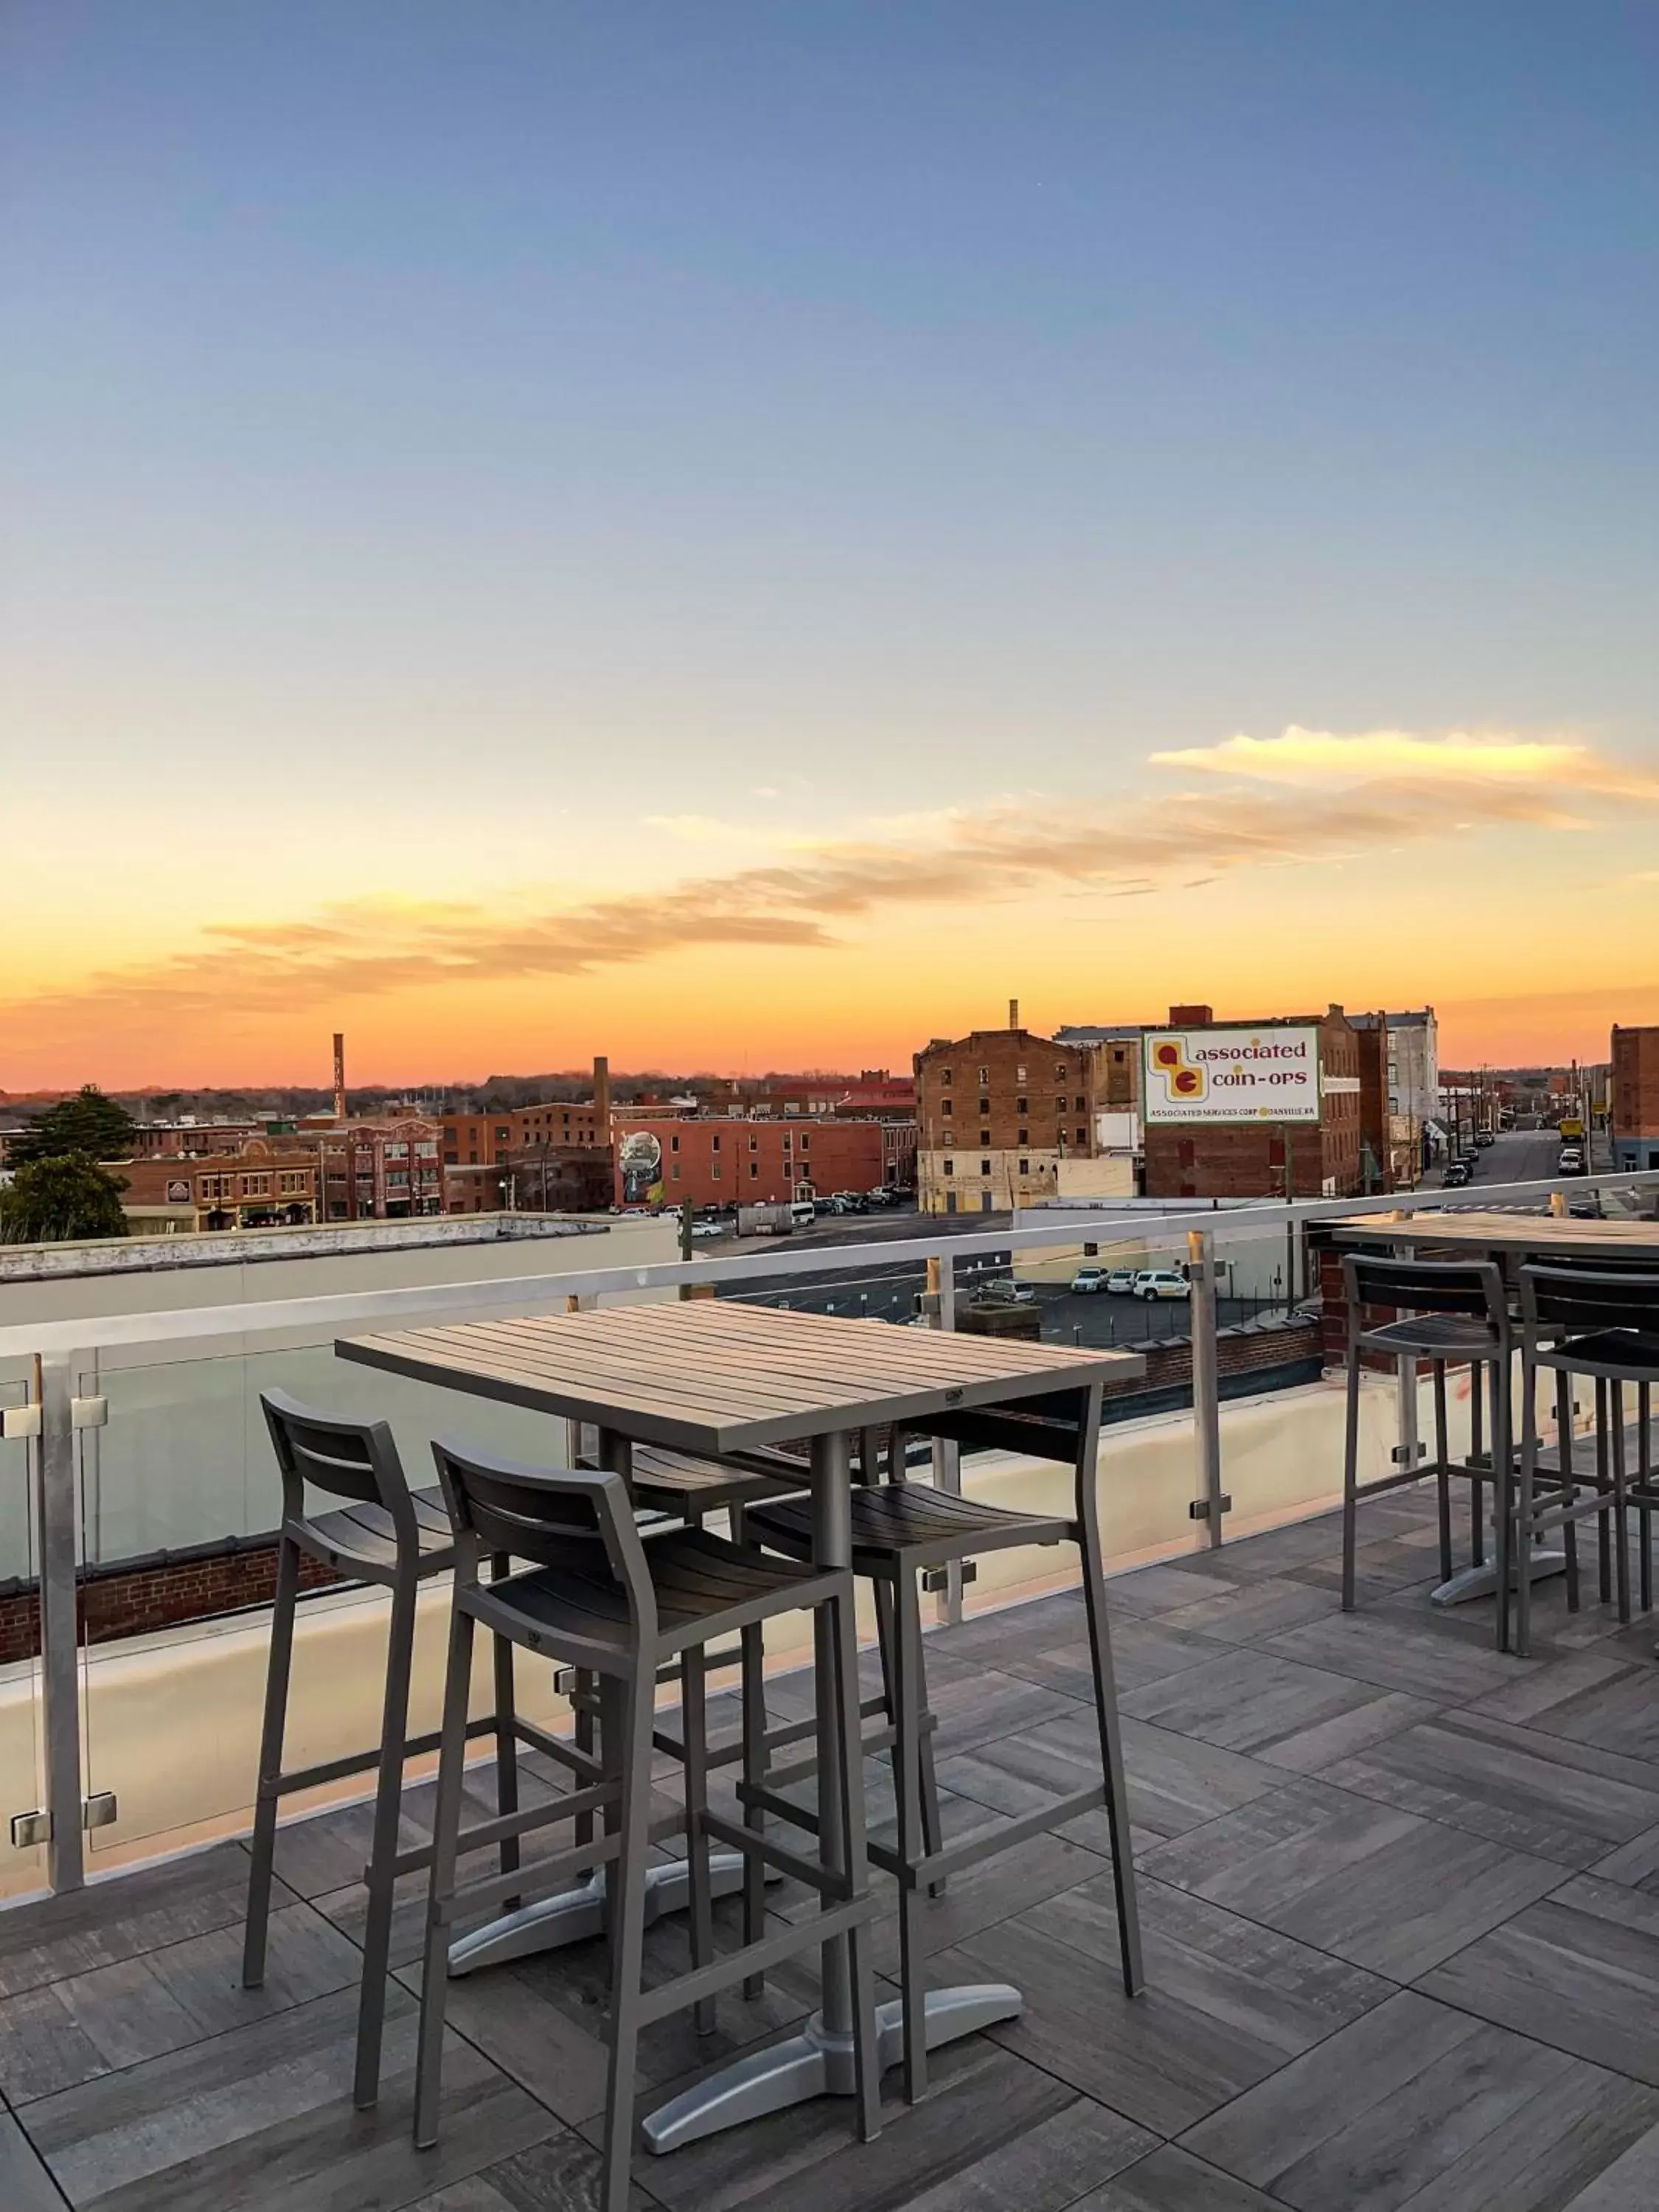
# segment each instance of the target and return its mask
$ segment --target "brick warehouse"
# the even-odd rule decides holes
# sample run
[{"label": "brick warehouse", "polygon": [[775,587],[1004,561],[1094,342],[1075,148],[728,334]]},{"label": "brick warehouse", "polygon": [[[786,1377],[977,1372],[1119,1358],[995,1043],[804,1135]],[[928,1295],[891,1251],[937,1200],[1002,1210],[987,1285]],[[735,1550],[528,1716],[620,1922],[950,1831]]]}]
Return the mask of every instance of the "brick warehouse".
[{"label": "brick warehouse", "polygon": [[[1355,1195],[1363,1190],[1361,1126],[1361,1056],[1358,1034],[1340,1006],[1332,1005],[1325,1015],[1230,1022],[1224,1026],[1272,1033],[1304,1026],[1317,1029],[1321,1091],[1318,1122],[1148,1123],[1144,1129],[1145,1186],[1148,1196],[1209,1199]],[[1170,1028],[1200,1030],[1214,1024],[1212,1010],[1206,1005],[1171,1007]]]},{"label": "brick warehouse", "polygon": [[1659,1169],[1659,1026],[1614,1027],[1612,1032],[1611,1126],[1613,1165],[1618,1170]]},{"label": "brick warehouse", "polygon": [[[811,1120],[618,1113],[615,1117],[617,1203],[709,1206],[784,1201],[843,1191],[864,1192],[905,1184],[913,1157],[914,1129],[888,1121],[815,1117]],[[661,1157],[653,1167],[648,1152],[629,1143],[630,1138],[654,1139]]]},{"label": "brick warehouse", "polygon": [[1099,1046],[1063,1043],[1018,1026],[1016,1006],[1010,1009],[1015,1018],[1006,1030],[976,1030],[957,1040],[934,1039],[915,1059],[918,1095],[918,1205],[925,1212],[948,1213],[1006,1210],[1056,1193],[1062,1163],[1096,1156],[1097,1120],[1108,1086]]}]

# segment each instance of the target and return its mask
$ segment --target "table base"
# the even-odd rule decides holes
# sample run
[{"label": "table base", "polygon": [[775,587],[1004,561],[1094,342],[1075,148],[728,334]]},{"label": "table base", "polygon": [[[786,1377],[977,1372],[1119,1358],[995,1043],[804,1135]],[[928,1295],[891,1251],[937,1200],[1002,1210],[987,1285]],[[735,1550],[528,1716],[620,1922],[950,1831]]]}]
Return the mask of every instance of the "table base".
[{"label": "table base", "polygon": [[[606,1914],[605,1869],[601,1869],[576,1887],[493,1920],[455,1942],[448,1954],[449,1977],[458,1978],[493,1965],[560,1948],[603,1934]],[[684,1860],[652,1866],[647,1872],[644,1914],[647,1925],[665,1914],[685,1910],[689,1904],[689,1871]],[[711,1895],[717,1899],[742,1893],[745,1862],[739,1853],[711,1854],[709,1863]],[[769,1869],[766,1878],[773,1882],[781,1877]]]},{"label": "table base", "polygon": [[[641,2124],[647,2148],[658,2154],[822,2095],[851,2096],[855,2091],[854,2048],[851,2033],[831,2031],[819,2013],[799,2033],[769,2048],[741,2058],[656,2109]],[[1011,1984],[966,1984],[927,1994],[926,2043],[930,2052],[996,2023],[1021,2016],[1023,1994]],[[898,2063],[902,2054],[903,2002],[894,1999],[876,2008],[878,2069],[884,2071]]]},{"label": "table base", "polygon": [[[1491,1561],[1463,1569],[1431,1592],[1430,1602],[1440,1609],[1495,1594],[1498,1586],[1496,1564]],[[1565,1571],[1565,1553],[1552,1550],[1532,1553],[1531,1577],[1533,1583]],[[1511,1571],[1511,1587],[1518,1582],[1518,1575]]]}]

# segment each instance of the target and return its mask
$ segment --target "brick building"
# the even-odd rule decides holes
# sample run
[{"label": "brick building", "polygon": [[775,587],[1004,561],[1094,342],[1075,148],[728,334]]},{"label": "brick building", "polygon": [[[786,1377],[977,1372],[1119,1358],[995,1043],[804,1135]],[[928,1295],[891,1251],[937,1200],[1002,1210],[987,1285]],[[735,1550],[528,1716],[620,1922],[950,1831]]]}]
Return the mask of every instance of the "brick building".
[{"label": "brick building", "polygon": [[438,1121],[413,1116],[383,1121],[365,1119],[311,1131],[292,1141],[315,1152],[322,1176],[323,1216],[325,1220],[395,1219],[441,1213],[446,1209]]},{"label": "brick building", "polygon": [[1098,1044],[1066,1044],[1015,1025],[1003,1030],[977,1030],[957,1040],[935,1039],[915,1057],[918,1103],[917,1145],[918,1204],[922,1211],[941,1213],[1001,1211],[1056,1194],[1064,1162],[1094,1158],[1098,1142],[1097,1121],[1107,1083]]},{"label": "brick building", "polygon": [[[1265,1039],[1297,1028],[1317,1030],[1318,1121],[1152,1121],[1144,1127],[1145,1189],[1152,1197],[1247,1198],[1344,1196],[1359,1194],[1364,1188],[1361,1125],[1362,1070],[1359,1035],[1340,1006],[1333,1005],[1324,1017],[1276,1018],[1261,1022],[1230,1021],[1225,1029],[1258,1033]],[[1214,1024],[1211,1007],[1188,1005],[1171,1008],[1170,1028],[1196,1034]]]},{"label": "brick building", "polygon": [[1659,1025],[1613,1029],[1610,1093],[1611,1133],[1614,1168],[1632,1170],[1659,1168]]},{"label": "brick building", "polygon": [[1139,1109],[1141,1040],[1146,1031],[1144,1024],[1102,1025],[1066,1025],[1055,1030],[1055,1042],[1060,1045],[1093,1048],[1097,1056],[1099,1108],[1115,1113]]},{"label": "brick building", "polygon": [[806,1119],[652,1113],[636,1115],[622,1109],[616,1114],[616,1203],[709,1206],[786,1201],[844,1191],[864,1192],[901,1183],[902,1164],[911,1157],[902,1127],[828,1116]]},{"label": "brick building", "polygon": [[298,1151],[253,1138],[234,1151],[185,1158],[138,1159],[110,1164],[110,1172],[125,1179],[122,1201],[136,1224],[166,1218],[179,1231],[308,1224],[317,1220],[318,1162]]}]

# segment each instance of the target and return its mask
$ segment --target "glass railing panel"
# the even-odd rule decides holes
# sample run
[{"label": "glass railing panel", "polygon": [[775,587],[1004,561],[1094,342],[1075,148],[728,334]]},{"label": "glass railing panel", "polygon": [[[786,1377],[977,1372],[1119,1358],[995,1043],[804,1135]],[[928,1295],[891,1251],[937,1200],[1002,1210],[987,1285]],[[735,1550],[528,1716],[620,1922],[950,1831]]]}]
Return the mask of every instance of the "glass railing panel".
[{"label": "glass railing panel", "polygon": [[[38,1889],[45,1880],[44,1850],[38,1844],[13,1844],[13,1817],[34,1811],[44,1804],[38,1626],[37,1562],[30,1446],[24,1439],[0,1437],[0,1899]],[[29,1402],[29,1387],[23,1374],[0,1375],[0,1409],[21,1409]]]}]

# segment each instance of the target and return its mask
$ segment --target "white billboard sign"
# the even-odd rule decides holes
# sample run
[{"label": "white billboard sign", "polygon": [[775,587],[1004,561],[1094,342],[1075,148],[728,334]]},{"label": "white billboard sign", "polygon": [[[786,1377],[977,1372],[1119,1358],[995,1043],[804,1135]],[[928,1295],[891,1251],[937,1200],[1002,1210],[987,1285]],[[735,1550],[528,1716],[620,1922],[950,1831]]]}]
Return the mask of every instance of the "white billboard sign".
[{"label": "white billboard sign", "polygon": [[1322,1109],[1317,1029],[1308,1025],[1237,1029],[1208,1027],[1150,1032],[1144,1036],[1143,1113],[1147,1124],[1319,1121]]}]

